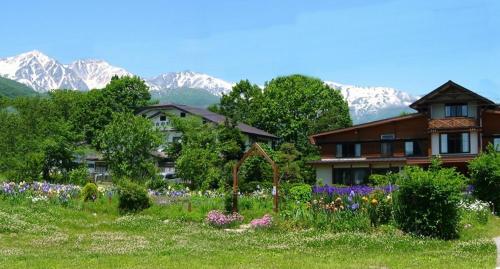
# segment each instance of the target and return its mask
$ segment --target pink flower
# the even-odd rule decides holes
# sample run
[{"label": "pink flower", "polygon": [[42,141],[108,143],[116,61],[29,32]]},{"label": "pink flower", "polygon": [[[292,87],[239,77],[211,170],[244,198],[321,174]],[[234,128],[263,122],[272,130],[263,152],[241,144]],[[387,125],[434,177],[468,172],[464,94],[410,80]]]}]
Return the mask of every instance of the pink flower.
[{"label": "pink flower", "polygon": [[261,218],[252,220],[250,224],[252,228],[267,228],[271,226],[272,224],[272,216],[268,214],[266,214]]},{"label": "pink flower", "polygon": [[235,212],[229,215],[225,215],[225,214],[217,210],[212,210],[207,214],[206,221],[211,225],[218,227],[224,227],[229,225],[235,222],[239,222],[243,221],[243,216]]}]

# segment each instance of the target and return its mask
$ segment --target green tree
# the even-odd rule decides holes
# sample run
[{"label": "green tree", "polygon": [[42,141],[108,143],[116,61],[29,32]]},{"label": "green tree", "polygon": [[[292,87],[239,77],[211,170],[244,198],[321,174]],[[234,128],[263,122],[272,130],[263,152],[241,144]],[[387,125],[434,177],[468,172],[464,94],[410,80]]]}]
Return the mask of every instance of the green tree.
[{"label": "green tree", "polygon": [[98,137],[96,143],[99,143],[102,152],[114,176],[118,178],[130,178],[136,180],[146,180],[155,176],[156,172],[154,160],[151,153],[159,148],[162,142],[162,135],[152,124],[148,119],[136,116],[130,113],[115,113],[112,120]]},{"label": "green tree", "polygon": [[172,144],[167,147],[166,151],[179,157],[176,160],[176,173],[185,180],[191,183],[191,187],[195,189],[204,189],[223,188],[225,187],[230,168],[226,164],[242,156],[244,148],[244,143],[240,131],[229,124],[215,125],[211,123],[203,123],[199,117],[190,117],[182,118],[170,116],[175,129],[183,133],[182,142]]},{"label": "green tree", "polygon": [[259,109],[260,103],[263,96],[262,90],[258,85],[252,84],[247,80],[241,80],[240,82],[233,86],[231,92],[222,96],[220,101],[219,112],[237,121],[253,124],[256,120],[255,116]]},{"label": "green tree", "polygon": [[321,80],[301,75],[290,75],[292,76],[277,77],[266,84],[263,90],[246,80],[242,81],[235,85],[230,93],[221,97],[220,112],[235,119],[252,125],[279,136],[281,141],[295,144],[298,150],[306,156],[315,153],[311,148],[307,137],[314,133],[339,128],[347,127],[352,124],[347,103],[339,91],[329,87]]},{"label": "green tree", "polygon": [[481,200],[491,202],[497,215],[500,213],[500,153],[495,150],[491,144],[490,144],[485,152],[482,153],[476,158],[470,162],[469,167],[471,182],[474,187],[474,195]]},{"label": "green tree", "polygon": [[101,146],[94,141],[97,136],[111,120],[113,113],[133,113],[139,108],[151,103],[150,98],[149,89],[143,80],[136,76],[132,77],[126,76],[120,77],[114,76],[104,89],[95,89],[86,93],[83,99],[83,104],[78,105],[82,108],[77,113],[76,117],[82,131],[85,135],[86,141],[90,144],[95,144],[98,149]]},{"label": "green tree", "polygon": [[0,151],[4,153],[0,157],[0,166],[13,179],[33,180],[41,177],[45,180],[52,180],[56,176],[65,175],[75,166],[73,154],[77,148],[77,142],[81,140],[80,136],[72,130],[72,125],[64,119],[60,109],[51,98],[30,97],[13,99],[0,110],[0,122],[2,126],[0,133]]}]

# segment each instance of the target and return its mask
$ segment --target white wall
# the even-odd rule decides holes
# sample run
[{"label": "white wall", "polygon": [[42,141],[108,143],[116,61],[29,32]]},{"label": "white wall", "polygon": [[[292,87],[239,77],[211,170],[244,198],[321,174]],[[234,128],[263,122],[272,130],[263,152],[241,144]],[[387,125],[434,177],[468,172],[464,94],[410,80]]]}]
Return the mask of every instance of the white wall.
[{"label": "white wall", "polygon": [[324,184],[332,185],[332,176],[333,172],[332,167],[331,165],[322,165],[320,166],[316,166],[316,179],[317,181],[321,180],[323,183]]},{"label": "white wall", "polygon": [[437,133],[432,133],[431,136],[431,143],[432,155],[439,155],[440,151],[439,146],[439,134]]}]

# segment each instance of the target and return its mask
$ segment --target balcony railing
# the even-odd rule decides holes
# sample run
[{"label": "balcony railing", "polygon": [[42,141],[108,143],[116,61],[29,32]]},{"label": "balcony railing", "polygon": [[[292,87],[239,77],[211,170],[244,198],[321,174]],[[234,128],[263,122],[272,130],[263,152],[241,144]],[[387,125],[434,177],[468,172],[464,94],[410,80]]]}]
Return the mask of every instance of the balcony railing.
[{"label": "balcony railing", "polygon": [[480,127],[477,125],[479,125],[477,120],[473,118],[463,117],[453,117],[453,118],[431,119],[429,121],[428,127],[430,130],[451,129],[465,129],[476,128]]}]

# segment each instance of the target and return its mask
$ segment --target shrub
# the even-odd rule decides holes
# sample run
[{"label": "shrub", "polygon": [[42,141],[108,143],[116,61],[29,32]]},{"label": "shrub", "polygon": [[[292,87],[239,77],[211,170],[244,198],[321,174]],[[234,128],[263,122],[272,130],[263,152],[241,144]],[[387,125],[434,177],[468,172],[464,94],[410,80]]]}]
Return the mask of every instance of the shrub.
[{"label": "shrub", "polygon": [[80,167],[75,169],[74,169],[69,172],[69,183],[76,185],[83,185],[89,182],[89,180],[90,176],[87,168],[85,167]]},{"label": "shrub", "polygon": [[232,212],[233,208],[233,193],[231,191],[224,193],[224,208],[227,213]]},{"label": "shrub", "polygon": [[369,176],[369,181],[372,185],[377,186],[383,186],[391,184],[395,184],[395,182],[397,178],[397,174],[395,174],[389,173],[384,175],[380,174],[373,174]]},{"label": "shrub", "polygon": [[399,176],[397,183],[399,190],[395,194],[395,207],[394,216],[398,226],[404,231],[418,235],[435,237],[445,239],[449,239],[457,237],[458,233],[459,213],[459,203],[461,199],[461,191],[464,185],[464,177],[453,169],[447,168],[438,168],[434,167],[426,171],[419,167],[406,167],[403,172]]},{"label": "shrub", "polygon": [[120,184],[118,188],[119,200],[119,205],[118,205],[120,213],[138,212],[150,207],[151,203],[145,188],[135,183],[129,181],[125,181]]},{"label": "shrub", "polygon": [[99,194],[97,185],[95,183],[91,183],[89,182],[83,187],[82,192],[82,196],[84,201],[92,201],[92,202],[96,200]]},{"label": "shrub", "polygon": [[470,162],[469,167],[471,182],[474,186],[473,194],[479,199],[483,201],[487,201],[493,204],[494,210],[498,215],[500,211],[500,154],[490,145],[487,150],[475,159]]},{"label": "shrub", "polygon": [[305,203],[310,201],[312,197],[312,189],[310,185],[306,184],[300,184],[290,188],[289,192],[289,196],[291,200],[299,203]]},{"label": "shrub", "polygon": [[380,224],[385,224],[389,223],[392,218],[392,198],[391,194],[385,194],[382,190],[377,190],[369,195],[367,202],[368,213],[370,220],[371,225],[376,227]]},{"label": "shrub", "polygon": [[169,186],[168,185],[167,181],[158,177],[154,177],[146,182],[146,187],[151,190],[160,190],[165,189]]}]

